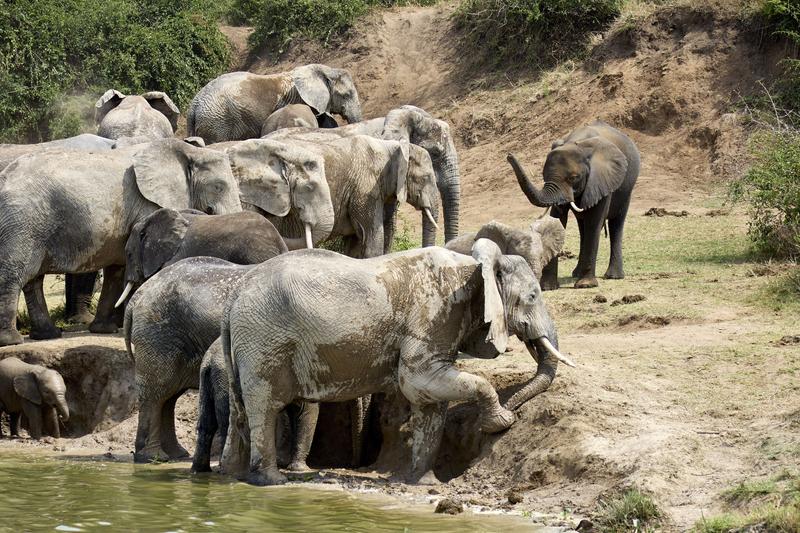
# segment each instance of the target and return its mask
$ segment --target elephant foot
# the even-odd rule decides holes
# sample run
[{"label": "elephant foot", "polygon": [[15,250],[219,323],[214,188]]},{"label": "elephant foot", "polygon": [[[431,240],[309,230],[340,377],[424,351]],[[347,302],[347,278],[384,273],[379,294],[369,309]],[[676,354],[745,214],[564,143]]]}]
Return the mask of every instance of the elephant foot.
[{"label": "elephant foot", "polygon": [[4,346],[22,344],[23,342],[23,337],[18,331],[14,330],[6,330],[4,331],[0,331],[0,346]]},{"label": "elephant foot", "polygon": [[571,277],[574,278],[579,278],[580,276],[580,272],[577,266],[572,270]]},{"label": "elephant foot", "polygon": [[167,453],[158,446],[154,446],[152,447],[148,447],[140,451],[135,452],[133,457],[134,463],[161,463],[170,461]]},{"label": "elephant foot", "polygon": [[557,290],[560,286],[560,285],[557,279],[553,280],[547,280],[543,279],[540,284],[542,291],[553,290]]},{"label": "elephant foot", "polygon": [[118,331],[118,327],[115,322],[98,321],[96,318],[89,326],[89,331],[93,333],[108,334],[115,333]]},{"label": "elephant foot", "polygon": [[267,486],[285,484],[288,480],[288,478],[276,469],[270,469],[266,471],[257,471],[250,474],[247,478],[247,483],[258,486]]},{"label": "elephant foot", "polygon": [[606,279],[624,279],[624,272],[621,268],[617,269],[613,269],[609,268],[606,272],[603,277]]},{"label": "elephant foot", "polygon": [[593,288],[598,286],[598,281],[594,276],[589,278],[582,278],[575,282],[574,287],[577,289],[589,288]]},{"label": "elephant foot", "polygon": [[71,316],[65,317],[69,322],[79,324],[90,324],[94,321],[95,317],[94,315],[87,311],[83,312],[77,313]]},{"label": "elephant foot", "polygon": [[32,329],[29,336],[33,340],[43,340],[61,338],[62,334],[61,330],[53,325],[51,325],[44,329]]},{"label": "elephant foot", "polygon": [[314,473],[318,471],[312,469],[307,465],[305,461],[294,461],[287,466],[287,470],[293,473]]},{"label": "elephant foot", "polygon": [[193,462],[190,471],[192,473],[205,473],[212,472],[212,467],[211,469],[210,463],[200,462]]},{"label": "elephant foot", "polygon": [[173,449],[167,449],[166,452],[169,460],[182,460],[190,457],[191,455],[186,449],[179,445]]},{"label": "elephant foot", "polygon": [[499,408],[493,415],[484,418],[481,424],[481,431],[488,434],[497,433],[506,429],[515,423],[515,416],[513,412],[503,408]]}]

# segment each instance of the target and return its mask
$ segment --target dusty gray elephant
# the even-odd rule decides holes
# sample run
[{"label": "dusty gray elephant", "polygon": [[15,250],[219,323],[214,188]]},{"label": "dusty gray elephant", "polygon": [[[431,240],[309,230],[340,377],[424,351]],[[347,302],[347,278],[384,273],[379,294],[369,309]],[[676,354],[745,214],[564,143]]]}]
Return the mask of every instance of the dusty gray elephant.
[{"label": "dusty gray elephant", "polygon": [[[559,219],[565,228],[570,208],[575,212],[580,234],[580,251],[577,265],[572,274],[576,288],[596,287],[598,283],[595,274],[597,253],[602,229],[607,220],[611,251],[609,265],[604,277],[608,279],[624,279],[622,249],[623,229],[633,189],[640,171],[640,155],[636,146],[624,133],[599,120],[574,131],[566,137],[553,143],[553,148],[548,155],[544,167],[544,185],[540,190],[532,184],[521,164],[510,154],[508,158],[521,188],[531,203],[541,207],[551,207],[551,215]],[[541,284],[548,289],[558,288],[558,261],[553,259],[545,269]]]},{"label": "dusty gray elephant", "polygon": [[[393,213],[395,203],[406,201],[421,212],[435,224],[438,193],[430,156],[420,147],[401,141],[389,141],[362,135],[340,136],[335,129],[315,130],[287,129],[274,132],[265,139],[275,139],[308,149],[324,157],[326,174],[330,188],[336,219],[331,236],[345,238],[348,255],[355,257],[372,257],[383,254],[385,249],[386,212]],[[283,223],[275,223],[282,234],[295,237],[296,233]]]},{"label": "dusty gray elephant", "polygon": [[323,128],[336,127],[335,119],[326,114],[317,117],[313,109],[307,105],[303,104],[292,104],[281,108],[272,113],[266,120],[262,132],[262,137],[279,129],[298,127],[314,128],[321,127]]},{"label": "dusty gray elephant", "polygon": [[465,234],[445,244],[445,248],[466,255],[470,255],[474,242],[479,239],[484,238],[491,240],[496,243],[504,255],[519,255],[528,263],[537,279],[541,279],[543,269],[562,249],[565,238],[565,230],[558,220],[550,218],[545,218],[534,221],[527,230],[517,229],[496,221],[491,221],[480,228],[477,232]]},{"label": "dusty gray elephant", "polygon": [[311,64],[295,68],[291,71],[272,75],[260,75],[247,72],[236,72],[225,74],[211,81],[199,91],[190,104],[187,116],[188,134],[202,137],[209,143],[214,143],[260,137],[267,119],[274,111],[289,104],[304,103],[315,110],[315,114],[332,113],[340,114],[350,123],[361,121],[361,108],[357,90],[349,73],[345,70],[318,64]]},{"label": "dusty gray elephant", "polygon": [[[410,481],[435,482],[432,469],[440,443],[448,401],[477,400],[483,412],[481,426],[486,433],[496,433],[514,424],[514,414],[501,406],[494,388],[483,378],[457,370],[454,364],[459,348],[482,345],[481,355],[496,356],[505,350],[509,334],[519,335],[539,363],[538,375],[542,372],[554,373],[559,360],[570,362],[558,352],[556,331],[530,267],[519,256],[503,256],[496,244],[483,238],[475,242],[472,258],[441,248],[423,248],[360,261],[323,250],[304,250],[285,255],[254,267],[230,293],[222,322],[221,337],[230,385],[230,424],[222,462],[223,470],[257,484],[273,484],[285,481],[276,464],[275,436],[276,416],[291,401],[344,401],[398,387],[412,405],[414,432]],[[535,379],[518,393],[523,400]],[[302,432],[314,431],[310,423]],[[244,428],[249,428],[249,439],[245,438]]]},{"label": "dusty gray elephant", "polygon": [[[93,272],[103,267],[105,280],[96,317],[90,329],[96,332],[116,331],[116,322],[104,323],[98,317],[111,317],[115,300],[121,292],[125,242],[134,224],[160,207],[195,208],[208,213],[222,214],[241,210],[238,185],[226,154],[198,148],[174,139],[165,139],[141,146],[95,153],[63,152],[22,156],[5,169],[5,183],[0,192],[0,345],[19,344],[22,339],[15,326],[19,292],[24,286],[26,300],[36,302],[32,309],[45,309],[42,282],[45,274]],[[61,336],[47,314],[33,313],[31,319],[34,329],[48,338]]]},{"label": "dusty gray elephant", "polygon": [[210,216],[198,211],[163,208],[156,211],[135,225],[126,243],[126,286],[116,305],[121,305],[134,287],[139,285],[165,267],[189,257],[206,256],[224,259],[237,264],[255,264],[288,251],[286,244],[271,222],[259,214],[246,211],[224,215]]},{"label": "dusty gray elephant", "polygon": [[92,151],[109,150],[115,147],[116,141],[111,139],[92,134],[81,134],[76,136],[68,138],[33,144],[0,144],[0,173],[4,169],[12,162],[20,156],[32,153],[53,150],[75,150]]},{"label": "dusty gray elephant", "polygon": [[26,419],[30,436],[38,440],[44,433],[60,438],[59,419],[66,422],[69,418],[69,410],[66,398],[66,387],[63,379],[57,371],[38,365],[27,364],[14,356],[0,360],[0,416],[4,411],[11,416],[11,436],[19,436],[20,416],[24,414]]},{"label": "dusty gray elephant", "polygon": [[177,127],[177,122],[180,112],[178,108],[165,93],[158,91],[152,91],[139,95],[133,95],[127,96],[117,90],[109,89],[97,101],[95,105],[95,119],[98,126],[98,135],[111,139],[118,139],[124,137],[143,137],[151,139],[172,137]]}]

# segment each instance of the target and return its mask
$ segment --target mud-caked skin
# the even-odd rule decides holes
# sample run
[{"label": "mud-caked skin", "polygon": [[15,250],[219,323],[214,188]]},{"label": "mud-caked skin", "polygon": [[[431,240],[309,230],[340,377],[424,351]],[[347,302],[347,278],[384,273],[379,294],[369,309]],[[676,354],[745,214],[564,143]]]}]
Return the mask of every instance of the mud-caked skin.
[{"label": "mud-caked skin", "polygon": [[520,391],[523,402],[541,377],[551,380],[557,366],[556,331],[529,265],[519,256],[503,256],[495,244],[483,238],[473,245],[473,258],[440,248],[424,248],[360,261],[323,250],[297,251],[255,266],[232,291],[223,317],[221,337],[230,384],[230,425],[222,461],[222,470],[257,484],[282,483],[285,479],[276,466],[275,433],[277,413],[292,401],[342,401],[399,387],[412,406],[414,428],[410,481],[434,482],[432,468],[441,438],[447,401],[477,400],[482,411],[481,428],[488,433],[500,432],[514,423],[514,414],[500,405],[497,394],[486,379],[458,370],[454,364],[459,347],[483,345],[483,353],[495,356],[505,350],[509,334],[517,334],[540,361],[536,377]]},{"label": "mud-caked skin", "polygon": [[[632,192],[640,171],[640,154],[632,140],[623,133],[599,120],[574,131],[564,138],[554,142],[543,169],[544,185],[540,190],[532,184],[523,168],[513,155],[508,156],[520,186],[532,204],[542,207],[551,207],[551,217],[559,218],[565,228],[570,208],[575,212],[580,234],[580,251],[576,268],[572,272],[576,288],[596,287],[598,283],[595,274],[597,252],[602,229],[606,221],[611,250],[609,265],[604,277],[608,279],[620,279],[624,277],[622,250],[623,231]],[[546,289],[558,289],[558,260],[553,258],[543,271],[542,285]]]},{"label": "mud-caked skin", "polygon": [[[98,316],[90,329],[97,332],[117,331],[116,322],[104,323],[98,320],[100,316],[111,317],[115,301],[122,292],[125,243],[133,225],[160,207],[179,209],[192,208],[211,213],[222,214],[241,210],[237,181],[233,176],[228,158],[223,154],[193,147],[178,140],[166,139],[124,149],[96,152],[57,152],[24,156],[16,160],[4,170],[4,185],[0,192],[0,345],[16,344],[23,341],[15,326],[19,292],[25,286],[26,299],[42,302],[36,309],[44,309],[43,276],[50,273],[84,273],[104,269],[104,283],[98,307]],[[55,329],[49,317],[40,311],[31,315],[32,328],[39,331]]]},{"label": "mud-caked skin", "polygon": [[111,139],[131,138],[140,137],[148,139],[168,138],[172,136],[177,127],[177,122],[180,112],[178,108],[165,93],[158,91],[153,91],[138,95],[126,95],[114,89],[109,89],[98,100],[95,105],[95,119],[98,126],[98,135]]},{"label": "mud-caked skin", "polygon": [[[385,229],[387,208],[392,214],[398,202],[407,201],[418,210],[427,211],[435,219],[438,202],[435,176],[429,154],[418,146],[402,141],[389,141],[363,135],[343,136],[334,129],[315,130],[297,129],[284,129],[270,134],[266,139],[276,140],[309,150],[323,157],[336,220],[330,237],[342,237],[346,244],[346,253],[353,257],[374,257],[385,252]],[[290,220],[275,222],[282,235],[297,236]]]},{"label": "mud-caked skin", "polygon": [[279,129],[298,127],[315,128],[320,127],[313,109],[309,106],[304,104],[291,104],[273,112],[266,120],[261,133],[261,137]]},{"label": "mud-caked skin", "polygon": [[11,436],[19,436],[20,418],[24,414],[31,438],[38,439],[44,434],[60,437],[59,419],[65,422],[69,419],[69,409],[66,397],[66,388],[63,378],[57,371],[38,365],[27,364],[14,356],[0,360],[0,416],[4,411],[10,415]]},{"label": "mud-caked skin", "polygon": [[269,116],[278,109],[291,104],[305,104],[314,109],[315,114],[334,113],[340,114],[350,123],[361,121],[361,108],[357,90],[349,72],[316,63],[295,68],[288,72],[269,75],[262,75],[245,72],[235,72],[224,74],[211,81],[199,91],[190,104],[187,116],[187,127],[189,136],[199,136],[209,143],[249,139],[260,137]]}]

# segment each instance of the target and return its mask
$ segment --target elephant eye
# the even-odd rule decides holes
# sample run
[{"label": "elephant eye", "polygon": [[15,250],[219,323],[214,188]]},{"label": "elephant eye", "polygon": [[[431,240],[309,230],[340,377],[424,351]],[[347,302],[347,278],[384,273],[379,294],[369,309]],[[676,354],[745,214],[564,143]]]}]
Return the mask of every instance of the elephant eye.
[{"label": "elephant eye", "polygon": [[315,161],[310,161],[303,164],[305,170],[311,172],[315,171],[317,169],[317,165]]}]

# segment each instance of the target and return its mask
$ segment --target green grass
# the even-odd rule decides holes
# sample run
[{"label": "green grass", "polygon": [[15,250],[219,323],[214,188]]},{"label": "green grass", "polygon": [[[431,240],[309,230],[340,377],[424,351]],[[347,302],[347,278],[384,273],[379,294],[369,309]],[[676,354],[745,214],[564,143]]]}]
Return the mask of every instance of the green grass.
[{"label": "green grass", "polygon": [[595,520],[600,531],[611,533],[639,531],[651,531],[659,526],[663,514],[650,496],[636,488],[632,488],[607,500],[601,500],[599,513]]},{"label": "green grass", "polygon": [[[49,309],[49,314],[54,324],[59,328],[63,330],[80,325],[77,323],[65,319],[65,308],[64,304],[59,304]],[[30,319],[27,311],[18,311],[17,324],[17,329],[21,334],[26,335],[30,333],[31,328]]]}]

